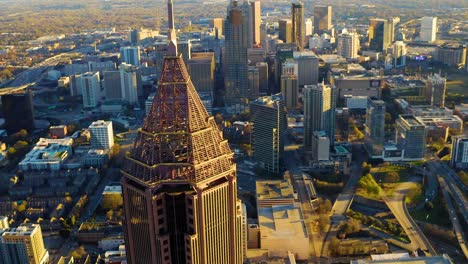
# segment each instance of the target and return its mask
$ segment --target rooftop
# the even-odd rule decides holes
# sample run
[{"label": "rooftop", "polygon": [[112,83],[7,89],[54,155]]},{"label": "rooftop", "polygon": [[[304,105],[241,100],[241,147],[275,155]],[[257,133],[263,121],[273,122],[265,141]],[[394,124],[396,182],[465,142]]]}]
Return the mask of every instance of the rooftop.
[{"label": "rooftop", "polygon": [[88,127],[90,128],[97,127],[108,126],[112,124],[112,121],[109,121],[99,120],[94,122]]},{"label": "rooftop", "polygon": [[289,181],[285,180],[266,180],[262,181],[257,181],[256,186],[257,200],[270,199],[280,199],[289,198],[294,199],[294,191],[292,186]]},{"label": "rooftop", "polygon": [[449,257],[448,255],[444,254],[440,256],[426,257],[419,257],[411,258],[413,257],[406,258],[406,257],[395,259],[389,259],[367,260],[357,260],[351,261],[351,264],[380,264],[378,263],[387,264],[402,264],[406,263],[411,264],[451,264],[453,263]]},{"label": "rooftop", "polygon": [[252,101],[251,104],[256,105],[262,105],[274,108],[275,108],[278,106],[274,103],[276,102],[283,101],[283,97],[280,93],[278,94],[277,94],[269,96],[265,96],[261,97],[256,100]]},{"label": "rooftop", "polygon": [[263,237],[274,238],[295,237],[299,237],[303,238],[308,236],[303,220],[302,214],[299,208],[295,208],[293,205],[275,205],[277,206],[266,207],[258,209],[258,217],[261,235]]}]

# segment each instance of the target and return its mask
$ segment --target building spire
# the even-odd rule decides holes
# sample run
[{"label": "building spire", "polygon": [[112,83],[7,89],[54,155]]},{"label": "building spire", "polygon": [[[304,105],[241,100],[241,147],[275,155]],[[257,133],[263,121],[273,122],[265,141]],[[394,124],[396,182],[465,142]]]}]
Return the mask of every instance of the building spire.
[{"label": "building spire", "polygon": [[174,19],[173,8],[173,2],[172,0],[168,0],[167,4],[168,12],[168,26],[169,30],[168,35],[169,44],[168,49],[168,55],[171,56],[176,56],[178,55],[177,46],[177,39],[176,35]]}]

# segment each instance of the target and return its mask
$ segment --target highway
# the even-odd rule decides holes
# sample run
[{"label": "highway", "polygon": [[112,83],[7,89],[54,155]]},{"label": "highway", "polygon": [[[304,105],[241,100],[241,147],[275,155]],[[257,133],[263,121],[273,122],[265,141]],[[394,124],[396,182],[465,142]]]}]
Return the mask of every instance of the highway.
[{"label": "highway", "polygon": [[463,229],[458,219],[457,220],[457,215],[453,204],[449,194],[450,190],[443,177],[439,176],[438,175],[438,180],[440,184],[442,193],[443,193],[444,199],[446,201],[446,205],[452,224],[455,233],[460,246],[466,258],[468,259],[468,249],[466,245],[466,240]]}]

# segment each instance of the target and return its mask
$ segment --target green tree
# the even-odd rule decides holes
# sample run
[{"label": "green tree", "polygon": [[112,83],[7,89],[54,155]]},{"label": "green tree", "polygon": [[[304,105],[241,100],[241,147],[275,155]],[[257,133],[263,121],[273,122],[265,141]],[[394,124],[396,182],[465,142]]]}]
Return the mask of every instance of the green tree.
[{"label": "green tree", "polygon": [[400,176],[398,172],[392,171],[393,172],[388,172],[385,176],[384,181],[388,183],[395,183],[399,181],[400,180]]}]

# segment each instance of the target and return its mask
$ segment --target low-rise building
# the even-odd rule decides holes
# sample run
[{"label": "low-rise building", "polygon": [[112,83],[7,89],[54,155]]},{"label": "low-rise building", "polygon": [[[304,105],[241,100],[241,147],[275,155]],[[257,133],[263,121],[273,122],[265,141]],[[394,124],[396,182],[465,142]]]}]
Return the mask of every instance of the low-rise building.
[{"label": "low-rise building", "polygon": [[49,130],[50,132],[50,136],[53,138],[64,138],[67,134],[67,126],[63,125],[58,125],[60,126],[51,126]]},{"label": "low-rise building", "polygon": [[65,160],[69,158],[72,154],[72,147],[73,139],[69,138],[59,139],[51,139],[41,138],[36,144],[36,145],[25,157],[19,164],[19,166],[23,171],[34,170],[59,170]]}]

